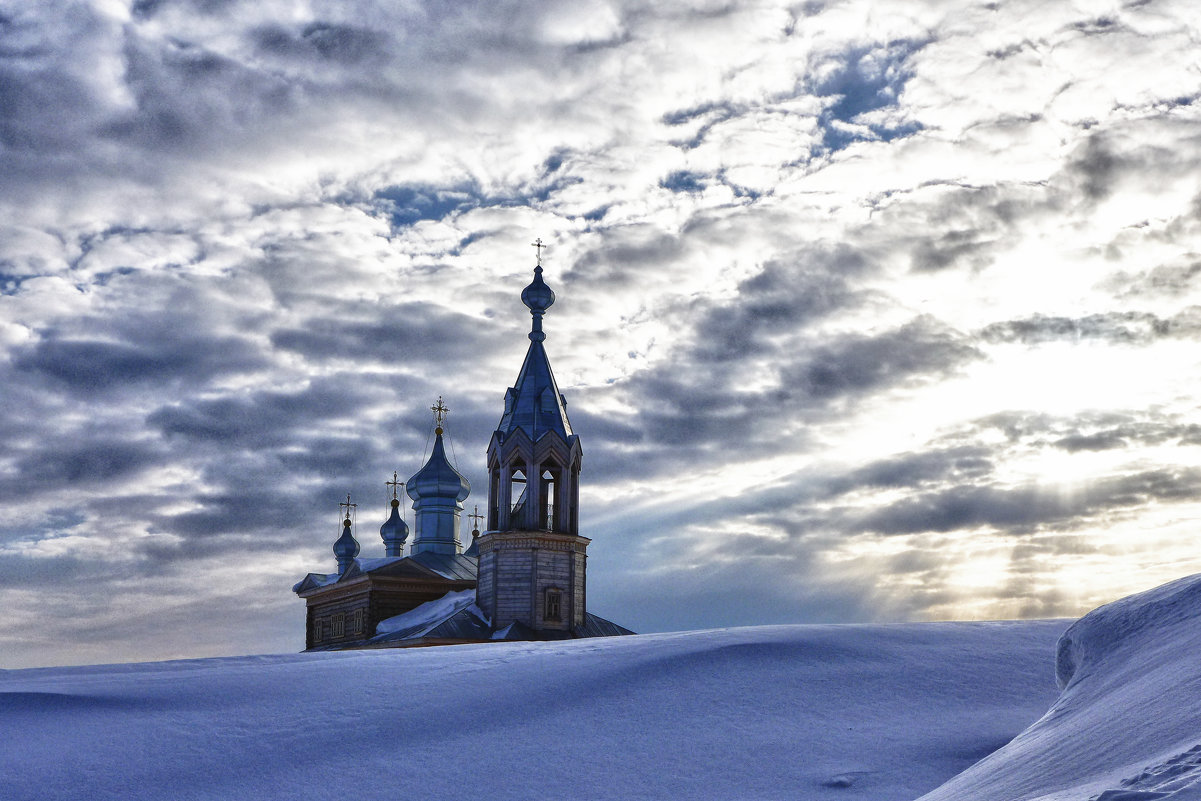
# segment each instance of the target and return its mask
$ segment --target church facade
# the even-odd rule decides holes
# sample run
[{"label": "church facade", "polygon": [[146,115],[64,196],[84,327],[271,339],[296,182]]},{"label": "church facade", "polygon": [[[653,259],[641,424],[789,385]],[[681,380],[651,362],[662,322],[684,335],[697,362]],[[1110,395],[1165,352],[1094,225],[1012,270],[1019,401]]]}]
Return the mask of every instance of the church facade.
[{"label": "church facade", "polygon": [[581,441],[572,429],[543,344],[542,318],[556,297],[544,281],[540,258],[532,281],[520,295],[532,316],[529,348],[513,387],[506,392],[501,420],[487,447],[488,499],[485,532],[474,529],[469,547],[464,551],[459,535],[463,505],[471,486],[446,457],[442,424],[446,410],[440,399],[435,406],[435,441],[429,460],[403,485],[414,506],[413,541],[403,518],[394,475],[391,514],[380,528],[384,557],[363,558],[353,532],[349,496],[341,534],[333,546],[337,573],[310,573],[292,588],[307,603],[306,650],[400,647],[508,640],[542,640],[632,634],[629,630],[587,611],[587,539],[578,532],[579,477],[582,458]]}]

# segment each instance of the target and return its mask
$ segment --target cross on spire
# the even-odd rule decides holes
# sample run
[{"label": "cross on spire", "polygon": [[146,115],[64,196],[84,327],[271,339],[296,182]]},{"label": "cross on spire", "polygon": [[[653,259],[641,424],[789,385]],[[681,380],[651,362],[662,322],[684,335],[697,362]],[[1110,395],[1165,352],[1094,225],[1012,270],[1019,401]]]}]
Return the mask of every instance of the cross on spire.
[{"label": "cross on spire", "polygon": [[530,245],[537,249],[537,266],[541,267],[541,249],[546,247],[542,242],[541,238],[537,238],[535,242]]},{"label": "cross on spire", "polygon": [[485,518],[484,516],[479,514],[478,509],[478,504],[474,506],[474,513],[468,516],[469,518],[473,520],[474,526],[474,530],[478,532],[479,526],[479,521]]},{"label": "cross on spire", "polygon": [[404,482],[398,482],[398,473],[394,470],[393,480],[385,482],[386,486],[391,487],[393,494],[393,501],[398,499],[398,488],[404,486]]},{"label": "cross on spire", "polygon": [[438,428],[441,428],[444,421],[449,410],[444,404],[441,396],[439,396],[436,404],[429,408],[434,412],[436,424]]},{"label": "cross on spire", "polygon": [[346,503],[339,503],[340,511],[345,510],[345,519],[349,521],[352,511],[356,509],[357,504],[351,502],[351,496],[348,492]]}]

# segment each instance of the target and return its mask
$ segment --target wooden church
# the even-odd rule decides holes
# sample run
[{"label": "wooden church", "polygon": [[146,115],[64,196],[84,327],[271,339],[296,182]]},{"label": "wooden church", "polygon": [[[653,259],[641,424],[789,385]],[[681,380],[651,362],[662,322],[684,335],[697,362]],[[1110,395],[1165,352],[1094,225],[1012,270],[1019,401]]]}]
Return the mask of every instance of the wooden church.
[{"label": "wooden church", "polygon": [[[401,647],[509,640],[545,640],[629,634],[633,632],[587,611],[587,539],[578,533],[579,478],[582,454],[579,436],[573,432],[543,345],[542,317],[556,297],[543,279],[540,258],[532,280],[520,296],[533,315],[529,350],[514,385],[505,393],[503,414],[486,450],[489,479],[486,531],[472,530],[472,541],[464,551],[459,536],[463,502],[470,493],[469,483],[447,460],[443,438],[444,407],[440,398],[435,407],[435,442],[427,463],[402,486],[393,476],[391,513],[380,529],[385,551],[383,558],[362,558],[352,531],[351,504],[348,496],[342,533],[333,546],[338,569],[332,574],[310,573],[292,588],[307,604],[306,650]],[[412,498],[415,521],[412,542],[400,511],[399,486]]]}]

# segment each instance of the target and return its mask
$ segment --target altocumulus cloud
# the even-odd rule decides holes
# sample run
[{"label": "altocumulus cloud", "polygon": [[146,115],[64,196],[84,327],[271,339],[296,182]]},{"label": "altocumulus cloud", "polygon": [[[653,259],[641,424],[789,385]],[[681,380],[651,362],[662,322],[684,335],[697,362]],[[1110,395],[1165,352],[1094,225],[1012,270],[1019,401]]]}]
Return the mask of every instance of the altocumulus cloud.
[{"label": "altocumulus cloud", "polygon": [[534,237],[547,241],[546,276],[560,298],[547,316],[548,348],[586,451],[583,522],[593,540],[591,604],[640,630],[780,621],[1063,615],[1199,567],[1186,545],[1197,510],[1200,202],[1195,14],[1184,0],[1128,4],[1097,15],[1072,3],[890,3],[735,3],[561,2],[343,4],[297,11],[294,3],[163,0],[81,2],[0,7],[0,513],[0,636],[7,666],[299,649],[302,609],[287,590],[299,574],[329,565],[339,498],[357,496],[364,553],[371,553],[387,477],[416,470],[428,445],[430,402],[447,397],[456,459],[482,497],[484,448],[524,349],[528,321],[516,295],[528,280]]}]

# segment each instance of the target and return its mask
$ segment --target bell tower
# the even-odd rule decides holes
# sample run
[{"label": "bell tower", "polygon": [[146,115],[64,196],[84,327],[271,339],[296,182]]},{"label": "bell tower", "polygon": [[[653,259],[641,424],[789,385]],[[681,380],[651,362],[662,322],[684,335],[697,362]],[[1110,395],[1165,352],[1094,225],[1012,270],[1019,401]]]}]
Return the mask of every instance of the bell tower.
[{"label": "bell tower", "polygon": [[578,535],[579,476],[582,453],[579,437],[573,433],[566,411],[566,401],[558,389],[544,347],[543,317],[556,296],[543,280],[540,253],[542,246],[540,239],[533,245],[540,251],[533,279],[520,296],[532,314],[530,345],[514,386],[506,391],[502,418],[488,445],[489,494],[486,532],[478,540],[479,558],[477,604],[489,617],[494,631],[513,625],[521,625],[546,638],[568,637],[586,622],[586,549],[590,540]]}]

